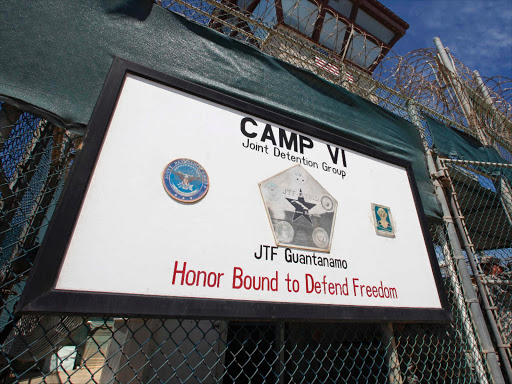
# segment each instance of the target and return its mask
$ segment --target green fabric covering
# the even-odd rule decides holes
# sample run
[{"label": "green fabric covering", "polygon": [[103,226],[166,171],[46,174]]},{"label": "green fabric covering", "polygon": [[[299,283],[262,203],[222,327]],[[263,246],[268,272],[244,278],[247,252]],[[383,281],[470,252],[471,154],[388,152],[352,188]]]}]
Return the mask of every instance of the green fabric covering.
[{"label": "green fabric covering", "polygon": [[448,126],[430,117],[425,117],[432,138],[434,147],[438,153],[446,157],[464,160],[487,162],[506,163],[506,161],[501,157],[496,149],[484,146],[476,139],[462,132]]},{"label": "green fabric covering", "polygon": [[[509,247],[512,242],[512,227],[503,205],[503,199],[510,200],[508,195],[502,196],[500,178],[506,178],[508,184],[512,186],[512,169],[504,167],[490,166],[480,166],[474,165],[463,167],[453,163],[449,168],[451,178],[454,183],[460,208],[465,217],[465,222],[472,242],[478,251],[504,248]],[[476,139],[458,130],[451,128],[440,122],[427,116],[426,119],[436,152],[445,157],[474,161],[498,163],[507,163],[494,148],[484,146]],[[495,190],[488,187],[491,182],[495,185]]]},{"label": "green fabric covering", "polygon": [[268,56],[254,48],[187,20],[153,4],[151,0],[32,0],[28,2],[4,1],[0,3],[0,13],[4,16],[0,28],[0,95],[16,98],[47,111],[69,124],[78,123],[87,124],[113,59],[117,56],[152,68],[229,94],[278,111],[283,114],[333,130],[342,132],[345,137],[406,160],[412,163],[426,214],[437,219],[441,216],[427,170],[420,137],[414,126],[405,120],[311,74]]}]

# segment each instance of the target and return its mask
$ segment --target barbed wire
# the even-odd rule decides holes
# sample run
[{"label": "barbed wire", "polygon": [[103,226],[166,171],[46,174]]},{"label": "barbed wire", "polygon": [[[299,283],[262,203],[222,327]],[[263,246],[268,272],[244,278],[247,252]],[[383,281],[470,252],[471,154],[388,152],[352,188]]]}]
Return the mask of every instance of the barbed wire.
[{"label": "barbed wire", "polygon": [[[241,0],[235,3],[223,0],[180,0],[160,1],[155,2],[170,10],[248,44],[300,68],[308,70],[335,84],[339,85],[403,117],[407,116],[406,105],[411,99],[427,114],[439,118],[445,123],[478,138],[483,130],[490,139],[510,152],[512,148],[512,80],[503,77],[481,78],[450,53],[449,56],[456,73],[451,73],[443,64],[434,48],[421,48],[402,55],[397,54],[384,43],[351,21],[348,16],[322,2],[310,0],[283,0],[279,2],[266,0]],[[463,107],[464,102],[472,109],[470,113]]]}]

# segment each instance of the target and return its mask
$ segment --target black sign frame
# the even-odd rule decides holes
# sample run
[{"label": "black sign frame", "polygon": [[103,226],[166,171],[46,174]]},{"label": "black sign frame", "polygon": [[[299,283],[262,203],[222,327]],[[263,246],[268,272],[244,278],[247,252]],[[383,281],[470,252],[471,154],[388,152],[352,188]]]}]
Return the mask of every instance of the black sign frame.
[{"label": "black sign frame", "polygon": [[[91,118],[83,148],[75,160],[36,260],[16,311],[19,315],[39,313],[136,317],[171,317],[204,319],[326,321],[421,322],[450,322],[452,318],[440,271],[410,163],[345,138],[340,134],[290,118],[274,111],[181,79],[167,75],[123,59],[115,58]],[[59,290],[55,287],[79,213],[119,96],[127,74],[132,74],[277,124],[354,151],[406,168],[438,294],[442,308],[408,308],[315,304],[306,304],[162,296]]]}]

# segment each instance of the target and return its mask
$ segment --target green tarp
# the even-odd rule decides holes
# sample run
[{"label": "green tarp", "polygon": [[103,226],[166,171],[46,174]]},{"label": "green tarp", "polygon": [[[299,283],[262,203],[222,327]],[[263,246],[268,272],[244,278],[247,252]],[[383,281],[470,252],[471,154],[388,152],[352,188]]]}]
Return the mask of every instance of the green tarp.
[{"label": "green tarp", "polygon": [[[512,185],[512,170],[506,167],[484,166],[475,166],[463,167],[459,165],[450,165],[450,175],[457,193],[457,198],[472,242],[478,251],[506,248],[512,244],[512,226],[505,208],[504,201],[510,201],[509,195],[502,196],[500,178],[507,177],[509,185]],[[425,117],[433,142],[436,152],[445,157],[473,161],[497,163],[507,163],[494,148],[484,146],[476,139],[458,130],[451,128],[440,122],[429,117]],[[488,187],[492,183],[494,188]]]},{"label": "green tarp", "polygon": [[333,130],[340,131],[345,137],[406,160],[412,163],[425,211],[428,216],[439,218],[441,215],[427,171],[420,138],[414,126],[405,120],[306,71],[301,70],[268,56],[254,48],[187,20],[153,4],[151,0],[32,0],[27,2],[15,1],[1,1],[0,8],[2,19],[0,26],[0,95],[18,99],[42,109],[68,124],[87,124],[113,59],[117,56],[174,76],[203,85],[278,111],[283,114]]},{"label": "green tarp", "polygon": [[499,154],[497,150],[491,147],[484,146],[476,139],[462,132],[448,126],[427,116],[425,117],[433,142],[433,144],[437,152],[443,156],[463,160],[487,162],[507,163]]},{"label": "green tarp", "polygon": [[[449,127],[438,121],[427,116],[426,119],[436,152],[445,157],[463,160],[497,163],[510,163],[503,158],[495,148],[482,145],[478,140],[467,134],[456,129]],[[512,184],[512,169],[503,167],[486,167],[485,172],[495,177],[507,177],[509,183]]]}]

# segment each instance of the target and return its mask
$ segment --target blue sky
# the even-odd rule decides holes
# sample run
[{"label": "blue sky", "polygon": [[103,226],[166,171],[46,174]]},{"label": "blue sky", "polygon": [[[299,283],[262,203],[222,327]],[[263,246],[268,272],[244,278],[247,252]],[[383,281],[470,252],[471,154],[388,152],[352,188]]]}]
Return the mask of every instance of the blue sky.
[{"label": "blue sky", "polygon": [[411,25],[404,36],[392,49],[399,54],[403,54],[418,48],[434,48],[433,37],[440,37],[444,45],[450,48],[451,52],[468,67],[473,70],[478,70],[482,76],[491,77],[497,75],[512,78],[512,0],[379,0],[386,6]]}]

